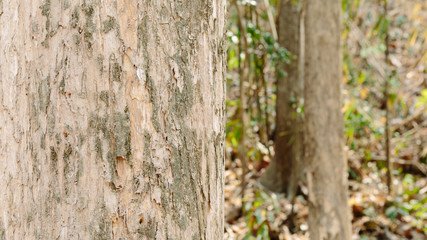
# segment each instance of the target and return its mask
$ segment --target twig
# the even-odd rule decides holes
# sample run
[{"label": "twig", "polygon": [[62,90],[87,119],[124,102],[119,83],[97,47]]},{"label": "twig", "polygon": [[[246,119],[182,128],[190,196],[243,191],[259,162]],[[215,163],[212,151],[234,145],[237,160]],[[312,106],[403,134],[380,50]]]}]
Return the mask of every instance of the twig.
[{"label": "twig", "polygon": [[278,36],[277,31],[275,24],[275,21],[271,12],[271,8],[270,5],[269,0],[264,0],[265,5],[266,7],[268,18],[272,33],[274,40],[276,41],[278,40]]},{"label": "twig", "polygon": [[[417,119],[424,113],[425,109],[426,108],[419,108],[416,112],[406,118],[400,123],[396,125],[390,127],[390,132],[391,134],[398,130],[409,123],[416,120]],[[381,135],[370,143],[369,142],[368,148],[375,145],[380,141],[383,139],[384,135]],[[412,135],[412,131],[410,131],[411,133]]]},{"label": "twig", "polygon": [[422,54],[420,54],[420,55],[408,69],[407,72],[410,72],[411,71],[420,63],[424,56],[425,55],[427,54],[427,50],[424,50]]},{"label": "twig", "polygon": [[[246,187],[246,175],[248,171],[246,156],[246,133],[245,135],[246,127],[246,97],[245,93],[244,84],[245,79],[249,77],[249,72],[250,68],[249,61],[249,56],[247,39],[246,30],[243,24],[243,18],[236,0],[232,2],[236,8],[237,13],[238,17],[238,24],[240,33],[241,33],[239,45],[239,65],[240,85],[239,89],[241,109],[240,110],[241,128],[241,132],[239,155],[242,165],[241,188],[241,192],[242,206],[244,206],[244,195]],[[241,44],[242,42],[245,54],[245,62],[244,67],[241,66],[240,61],[240,54],[242,49]]]},{"label": "twig", "polygon": [[[413,166],[422,173],[427,176],[427,169],[417,162],[413,160],[396,159],[392,159],[391,162],[395,164],[398,164],[402,166],[407,165],[409,165]],[[386,161],[386,156],[378,156],[374,155],[372,156],[371,156],[370,160],[375,161]]]},{"label": "twig", "polygon": [[[386,75],[381,65],[381,64],[376,57],[372,55],[368,55],[366,58],[367,63],[375,69],[381,78],[385,78],[385,74]],[[353,25],[352,27],[354,31],[352,32],[357,35],[355,36],[357,39],[357,40],[360,45],[360,46],[364,46],[368,44],[366,40],[365,41],[365,37],[360,29],[357,25]]]},{"label": "twig", "polygon": [[387,185],[389,193],[393,192],[392,191],[392,169],[391,162],[390,157],[391,159],[390,142],[390,115],[389,92],[389,35],[388,33],[389,23],[387,18],[388,14],[387,0],[384,0],[384,18],[386,22],[385,39],[385,48],[386,46],[385,53],[385,87],[386,109],[386,121],[385,125],[386,143],[385,143],[387,171]]},{"label": "twig", "polygon": [[400,129],[402,127],[411,122],[415,120],[424,113],[425,109],[423,108],[419,108],[417,111],[405,119],[400,123],[396,125],[391,127],[391,132],[393,132]]}]

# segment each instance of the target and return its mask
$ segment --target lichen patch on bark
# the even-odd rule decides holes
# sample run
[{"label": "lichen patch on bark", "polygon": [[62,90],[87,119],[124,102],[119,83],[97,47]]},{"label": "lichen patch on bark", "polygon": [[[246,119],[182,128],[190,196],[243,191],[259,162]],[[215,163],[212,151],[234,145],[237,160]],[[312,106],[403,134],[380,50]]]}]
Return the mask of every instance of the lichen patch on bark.
[{"label": "lichen patch on bark", "polygon": [[[7,89],[0,99],[0,148],[0,187],[0,238],[45,239],[221,239],[223,231],[222,195],[224,158],[223,134],[224,130],[224,51],[219,50],[225,33],[225,13],[225,0],[219,0],[213,5],[204,1],[125,1],[107,2],[103,5],[91,0],[69,1],[36,0],[28,4],[25,8],[0,0],[0,26],[5,26],[0,33],[0,72],[0,89]],[[202,51],[204,60],[199,62]],[[206,39],[201,45],[199,38]],[[211,70],[205,71],[206,64]]]}]

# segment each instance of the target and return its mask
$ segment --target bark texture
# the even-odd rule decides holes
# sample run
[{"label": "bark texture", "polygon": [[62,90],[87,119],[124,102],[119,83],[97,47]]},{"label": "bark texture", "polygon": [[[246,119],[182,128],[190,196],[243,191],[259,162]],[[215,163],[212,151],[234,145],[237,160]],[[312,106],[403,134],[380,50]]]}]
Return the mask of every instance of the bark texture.
[{"label": "bark texture", "polygon": [[0,239],[222,239],[223,229],[224,108],[225,90],[223,79],[225,44],[225,0],[206,1],[202,0],[160,0],[74,1],[30,0],[20,1],[0,0]]},{"label": "bark texture", "polygon": [[303,55],[304,49],[302,49],[304,39],[304,35],[301,18],[303,12],[302,5],[302,1],[296,2],[288,0],[283,0],[280,5],[278,25],[279,44],[288,50],[293,56],[290,64],[282,63],[280,67],[285,71],[285,75],[278,78],[277,85],[276,118],[275,149],[275,155],[271,165],[267,169],[261,178],[261,183],[269,189],[276,192],[286,192],[291,199],[295,194],[301,169],[302,153],[302,113],[297,113],[297,108],[302,105],[303,77]]},{"label": "bark texture", "polygon": [[305,159],[307,167],[307,179],[309,194],[309,225],[310,239],[317,240],[338,240],[351,239],[351,230],[350,213],[347,201],[347,170],[344,152],[344,126],[341,111],[341,80],[340,11],[340,1],[332,0],[319,1],[315,0],[307,0],[305,24],[306,39],[305,44],[305,74],[306,78],[304,94],[305,98],[305,130],[304,141]]}]

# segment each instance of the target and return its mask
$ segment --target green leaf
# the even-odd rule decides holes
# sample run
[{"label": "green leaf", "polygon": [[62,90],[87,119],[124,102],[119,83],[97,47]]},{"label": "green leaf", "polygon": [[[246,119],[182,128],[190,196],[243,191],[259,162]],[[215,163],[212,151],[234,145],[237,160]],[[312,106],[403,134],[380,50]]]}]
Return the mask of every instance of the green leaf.
[{"label": "green leaf", "polygon": [[390,206],[392,207],[387,208],[385,213],[386,217],[392,220],[394,220],[397,216],[398,212],[397,214],[397,208],[394,206]]}]

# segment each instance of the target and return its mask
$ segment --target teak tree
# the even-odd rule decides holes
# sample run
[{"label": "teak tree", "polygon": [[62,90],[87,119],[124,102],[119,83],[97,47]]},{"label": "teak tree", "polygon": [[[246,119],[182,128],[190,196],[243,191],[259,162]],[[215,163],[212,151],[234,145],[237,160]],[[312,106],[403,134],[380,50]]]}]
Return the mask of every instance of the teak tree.
[{"label": "teak tree", "polygon": [[305,67],[304,104],[304,156],[307,174],[307,182],[309,194],[309,225],[310,239],[317,240],[336,240],[351,239],[351,220],[347,199],[347,168],[344,152],[344,128],[343,117],[341,113],[341,81],[342,77],[341,68],[341,33],[340,28],[341,2],[334,0],[306,0],[305,33]]},{"label": "teak tree", "polygon": [[199,0],[170,1],[166,0],[151,1],[141,0],[93,1],[89,0],[71,1],[27,1],[0,1],[0,239],[222,239],[223,231],[224,106],[225,100],[224,72],[226,0],[205,1]]},{"label": "teak tree", "polygon": [[261,183],[270,190],[277,192],[285,192],[289,198],[292,198],[295,194],[302,171],[302,144],[303,140],[302,123],[302,113],[301,109],[303,101],[304,53],[304,34],[303,17],[304,15],[302,1],[298,1],[282,0],[280,6],[278,20],[278,30],[279,44],[288,50],[292,55],[291,63],[281,63],[280,68],[284,70],[284,75],[279,77],[277,83],[276,118],[275,149],[275,155],[271,165],[267,169],[261,178]]}]

